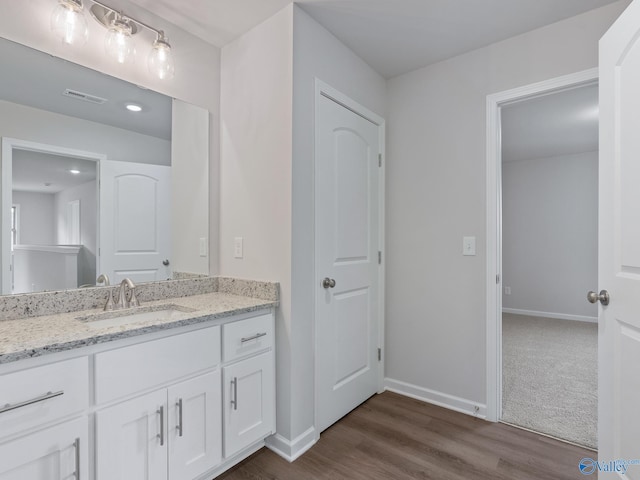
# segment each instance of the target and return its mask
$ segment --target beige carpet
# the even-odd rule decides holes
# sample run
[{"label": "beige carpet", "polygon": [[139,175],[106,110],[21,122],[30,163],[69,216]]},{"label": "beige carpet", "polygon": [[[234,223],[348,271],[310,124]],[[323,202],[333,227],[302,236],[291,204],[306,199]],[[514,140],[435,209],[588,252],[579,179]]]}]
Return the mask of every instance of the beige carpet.
[{"label": "beige carpet", "polygon": [[503,314],[503,421],[592,448],[597,448],[597,324],[508,314]]}]

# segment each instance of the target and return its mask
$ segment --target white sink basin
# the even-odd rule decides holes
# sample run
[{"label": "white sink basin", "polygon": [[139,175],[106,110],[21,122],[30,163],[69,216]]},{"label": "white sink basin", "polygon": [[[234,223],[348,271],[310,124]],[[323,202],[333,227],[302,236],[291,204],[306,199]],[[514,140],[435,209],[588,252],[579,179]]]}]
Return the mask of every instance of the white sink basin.
[{"label": "white sink basin", "polygon": [[172,304],[163,305],[144,307],[139,307],[128,309],[101,313],[77,318],[85,322],[89,328],[101,328],[126,325],[149,321],[162,321],[169,320],[181,317],[186,313],[192,312],[195,310]]}]

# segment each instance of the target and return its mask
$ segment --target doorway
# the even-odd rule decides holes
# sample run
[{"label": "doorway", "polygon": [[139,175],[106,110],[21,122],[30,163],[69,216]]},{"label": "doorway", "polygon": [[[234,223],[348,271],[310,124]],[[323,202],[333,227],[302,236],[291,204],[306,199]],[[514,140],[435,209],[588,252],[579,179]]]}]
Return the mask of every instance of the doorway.
[{"label": "doorway", "polygon": [[597,446],[597,306],[587,302],[585,293],[597,282],[598,136],[598,85],[594,83],[571,88],[505,105],[501,108],[502,206],[502,314],[503,368],[502,421],[592,448]]},{"label": "doorway", "polygon": [[[544,267],[549,258],[541,258],[533,251],[549,240],[545,236],[541,241],[539,228],[534,228],[536,221],[544,222],[560,214],[567,203],[568,188],[562,189],[561,177],[566,174],[573,180],[571,168],[581,168],[581,159],[591,163],[591,174],[597,166],[597,154],[556,151],[538,152],[539,162],[527,161],[508,163],[503,175],[503,147],[508,146],[509,140],[501,137],[509,131],[502,131],[502,116],[509,116],[509,110],[523,110],[528,102],[538,101],[552,106],[560,104],[560,93],[585,91],[589,88],[597,90],[597,68],[487,96],[487,229],[488,233],[487,250],[487,362],[488,420],[498,421],[511,414],[509,410],[503,411],[506,389],[514,386],[504,384],[503,359],[515,352],[532,351],[535,359],[536,348],[531,338],[523,340],[515,348],[507,350],[503,333],[510,338],[523,325],[527,327],[538,322],[540,338],[557,339],[548,322],[570,329],[583,324],[594,330],[596,324],[583,321],[593,319],[598,314],[590,312],[586,299],[587,286],[573,280],[566,280],[567,268],[559,268],[564,259],[558,260],[550,267],[538,269],[540,275],[548,277],[546,281],[539,281],[535,287],[531,287],[532,274],[527,274],[527,262],[535,267]],[[532,206],[532,213],[518,215],[513,193],[529,193],[530,199],[523,195],[519,201],[525,204],[542,193],[543,202],[553,201],[553,195],[540,192],[556,182],[556,202],[561,201],[563,208]],[[549,277],[563,278],[563,286],[573,290],[570,296],[560,288],[557,292],[552,288]],[[540,398],[536,387],[525,388],[527,400]],[[567,172],[554,174],[545,171],[545,167],[562,165]],[[597,260],[597,250],[588,262],[593,270]],[[551,121],[543,122],[548,128],[561,118],[556,114]],[[582,115],[598,115],[592,106],[590,113],[585,110]],[[571,302],[574,308],[561,307],[562,302]],[[554,254],[561,255],[557,245],[551,248]],[[543,186],[542,182],[545,173],[550,184]],[[594,351],[593,374],[597,373],[596,360]],[[533,135],[525,127],[527,142]],[[525,174],[538,179],[538,184],[529,180]],[[521,425],[539,431],[543,429],[530,425]],[[566,438],[586,445],[585,440]],[[597,216],[597,208],[592,208],[589,213]],[[597,281],[584,276],[582,282]],[[503,306],[507,310],[503,326]],[[503,190],[505,180],[512,182]],[[562,270],[553,276],[553,268]],[[582,375],[574,372],[566,378]],[[558,432],[541,432],[559,436]],[[574,336],[568,343],[577,343]],[[545,148],[550,148],[552,142],[547,142]],[[520,371],[516,378],[526,375]],[[530,359],[525,365],[532,368]],[[520,266],[513,261],[520,258]],[[546,407],[551,402],[542,400]],[[564,362],[556,359],[554,365]],[[524,126],[534,128],[525,121]],[[509,246],[504,242],[512,238]],[[592,190],[597,191],[597,181]]]},{"label": "doorway", "polygon": [[315,181],[315,265],[316,279],[315,318],[316,429],[321,432],[380,390],[382,374],[382,331],[383,265],[382,261],[383,223],[383,175],[382,162],[384,123],[382,119],[329,86],[317,80],[316,85]]}]

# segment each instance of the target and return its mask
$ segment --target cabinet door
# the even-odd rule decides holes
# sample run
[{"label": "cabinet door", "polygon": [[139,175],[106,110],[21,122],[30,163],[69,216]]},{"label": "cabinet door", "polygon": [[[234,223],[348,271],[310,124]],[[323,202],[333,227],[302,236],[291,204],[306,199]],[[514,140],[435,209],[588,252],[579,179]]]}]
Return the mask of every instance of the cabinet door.
[{"label": "cabinet door", "polygon": [[43,430],[19,439],[0,445],[0,480],[65,480],[73,478],[81,480],[88,479],[88,460],[87,453],[88,425],[86,417],[72,421],[47,429]]},{"label": "cabinet door", "polygon": [[148,394],[96,412],[96,480],[167,480],[167,427],[166,389]]},{"label": "cabinet door", "polygon": [[175,385],[168,389],[168,421],[169,479],[191,479],[196,477],[219,464],[221,460],[222,447],[220,370]]},{"label": "cabinet door", "polygon": [[224,425],[224,452],[227,459],[244,448],[272,433],[275,419],[273,352],[268,352],[223,368]]}]

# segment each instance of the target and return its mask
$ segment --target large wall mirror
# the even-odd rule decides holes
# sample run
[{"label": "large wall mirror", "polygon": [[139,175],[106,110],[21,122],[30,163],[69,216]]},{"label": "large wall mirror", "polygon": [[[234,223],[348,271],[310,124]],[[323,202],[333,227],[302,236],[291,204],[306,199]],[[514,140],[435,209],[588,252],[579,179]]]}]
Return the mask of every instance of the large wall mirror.
[{"label": "large wall mirror", "polygon": [[[182,208],[189,195],[189,185],[173,182],[172,177],[183,178],[178,169],[194,168],[207,172],[209,113],[205,110],[15,43],[0,38],[0,118],[2,193],[0,202],[2,229],[1,252],[1,293],[7,294],[89,287],[105,283],[106,277],[115,284],[125,277],[141,282],[171,279],[178,273],[209,273],[184,271],[174,262],[176,243],[183,244],[189,231],[175,231],[181,224],[172,219],[172,204],[179,198]],[[189,244],[200,246],[200,256],[206,256],[206,238],[199,237],[186,240]],[[203,145],[195,148],[193,138],[180,138],[198,130],[197,140]]]}]

